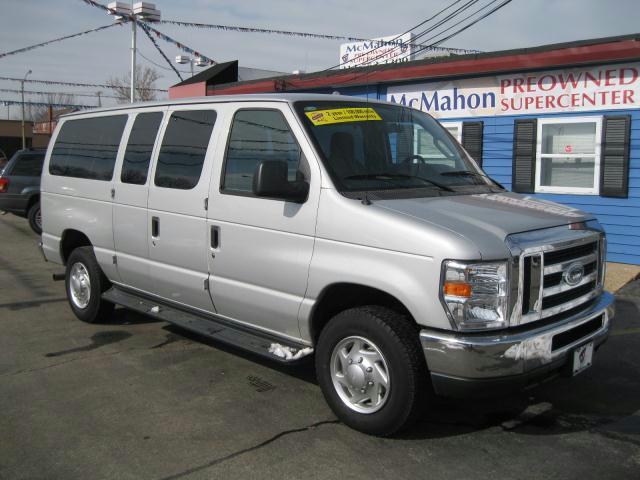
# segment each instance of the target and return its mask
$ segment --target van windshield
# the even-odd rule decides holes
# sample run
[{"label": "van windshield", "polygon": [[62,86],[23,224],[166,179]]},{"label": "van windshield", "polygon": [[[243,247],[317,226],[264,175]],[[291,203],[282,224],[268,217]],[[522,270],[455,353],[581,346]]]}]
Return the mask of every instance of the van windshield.
[{"label": "van windshield", "polygon": [[419,196],[459,192],[470,193],[491,191],[499,187],[480,170],[445,129],[428,114],[405,107],[363,102],[321,101],[315,102],[304,101],[295,103],[295,108],[320,153],[327,168],[338,188],[344,192],[407,190],[424,190]]}]

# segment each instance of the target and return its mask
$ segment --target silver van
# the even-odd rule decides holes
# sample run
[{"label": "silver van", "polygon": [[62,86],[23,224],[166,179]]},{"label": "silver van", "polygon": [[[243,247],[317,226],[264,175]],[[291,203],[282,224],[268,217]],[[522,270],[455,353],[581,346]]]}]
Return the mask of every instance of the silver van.
[{"label": "silver van", "polygon": [[123,106],[63,116],[48,146],[41,186],[43,228],[42,247],[47,260],[66,265],[66,290],[72,312],[84,322],[104,320],[117,304],[284,363],[314,354],[318,382],[330,407],[344,423],[369,434],[390,435],[402,428],[434,397],[492,393],[523,388],[558,374],[576,375],[591,365],[595,350],[606,340],[613,316],[613,296],[603,290],[606,245],[604,231],[592,215],[564,206],[509,192],[488,177],[443,127],[425,113],[398,105],[343,96],[294,94],[216,97]]}]

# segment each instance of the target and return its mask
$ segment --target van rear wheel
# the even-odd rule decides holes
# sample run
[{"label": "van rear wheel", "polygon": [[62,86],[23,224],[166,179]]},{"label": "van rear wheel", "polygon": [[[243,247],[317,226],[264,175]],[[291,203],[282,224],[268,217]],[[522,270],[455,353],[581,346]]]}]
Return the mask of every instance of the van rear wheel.
[{"label": "van rear wheel", "polygon": [[318,380],[326,400],[339,419],[349,426],[365,433],[382,436],[392,435],[410,423],[420,411],[427,399],[427,368],[420,345],[417,329],[406,316],[381,306],[363,306],[344,311],[333,317],[322,331],[316,347],[316,368]]},{"label": "van rear wheel", "polygon": [[88,323],[94,323],[108,319],[115,307],[112,303],[104,301],[101,297],[102,293],[110,287],[110,283],[100,268],[95,257],[92,247],[78,247],[71,253],[67,261],[65,280],[66,292],[70,307],[77,318]]}]

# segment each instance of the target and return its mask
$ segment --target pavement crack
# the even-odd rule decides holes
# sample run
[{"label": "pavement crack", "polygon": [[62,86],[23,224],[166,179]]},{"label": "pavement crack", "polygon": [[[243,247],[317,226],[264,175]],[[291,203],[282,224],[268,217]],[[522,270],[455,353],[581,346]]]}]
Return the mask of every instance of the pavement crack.
[{"label": "pavement crack", "polygon": [[281,438],[292,434],[304,432],[314,429],[320,426],[332,424],[339,424],[339,420],[323,420],[304,427],[293,429],[283,431],[256,445],[234,452],[201,465],[170,476],[164,477],[160,480],[174,480],[182,477],[220,464],[237,457],[263,448],[267,446]]}]

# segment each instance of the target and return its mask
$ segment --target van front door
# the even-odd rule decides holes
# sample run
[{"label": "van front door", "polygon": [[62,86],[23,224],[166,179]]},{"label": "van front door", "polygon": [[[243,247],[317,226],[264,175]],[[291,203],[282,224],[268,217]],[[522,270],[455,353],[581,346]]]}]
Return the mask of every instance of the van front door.
[{"label": "van front door", "polygon": [[169,110],[149,188],[147,230],[149,242],[150,276],[154,284],[154,293],[170,301],[207,312],[215,311],[208,290],[208,255],[206,213],[206,199],[208,195],[213,157],[213,147],[219,128],[215,128],[217,112],[210,107],[199,105],[175,107]]},{"label": "van front door", "polygon": [[[298,312],[305,294],[309,267],[313,250],[316,219],[320,188],[319,168],[307,143],[295,139],[304,137],[287,103],[247,103],[239,109],[228,112],[232,116],[224,166],[216,168],[212,181],[208,222],[210,239],[211,291],[218,314],[233,320],[294,338],[300,338]],[[311,184],[307,200],[300,204],[277,199],[259,198],[252,193],[253,176],[257,165],[263,161],[287,161],[290,181],[302,176]]]}]

